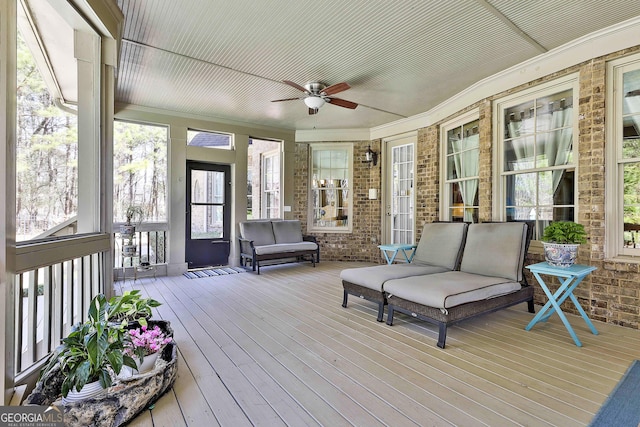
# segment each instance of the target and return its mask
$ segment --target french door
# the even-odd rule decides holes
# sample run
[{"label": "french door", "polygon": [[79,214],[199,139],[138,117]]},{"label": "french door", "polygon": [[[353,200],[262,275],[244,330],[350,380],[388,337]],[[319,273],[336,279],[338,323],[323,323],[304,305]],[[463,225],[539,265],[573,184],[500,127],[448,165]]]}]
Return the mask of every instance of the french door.
[{"label": "french door", "polygon": [[385,145],[385,180],[386,186],[384,196],[384,238],[386,244],[413,244],[415,240],[415,197],[414,186],[416,147],[417,137],[413,135],[383,141]]},{"label": "french door", "polygon": [[229,165],[221,165],[187,161],[187,182],[185,256],[189,269],[223,265],[227,265],[230,251],[231,215],[231,171]]}]

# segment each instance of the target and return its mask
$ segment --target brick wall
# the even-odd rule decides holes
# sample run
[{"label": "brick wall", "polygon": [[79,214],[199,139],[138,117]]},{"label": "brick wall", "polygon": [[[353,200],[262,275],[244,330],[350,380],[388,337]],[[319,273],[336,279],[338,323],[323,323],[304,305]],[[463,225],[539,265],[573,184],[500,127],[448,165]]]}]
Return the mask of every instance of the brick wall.
[{"label": "brick wall", "polygon": [[[493,183],[493,117],[492,102],[497,99],[572,73],[579,73],[579,134],[574,138],[578,154],[578,191],[577,196],[578,216],[576,220],[584,225],[590,241],[580,247],[578,263],[594,265],[597,270],[585,279],[575,292],[584,310],[593,319],[638,329],[640,324],[640,262],[625,262],[606,260],[604,254],[605,218],[605,133],[606,62],[639,51],[640,46],[597,58],[492,96],[476,103],[434,125],[418,130],[416,192],[417,199],[416,208],[417,240],[424,223],[439,219],[440,167],[440,124],[473,109],[479,109],[480,123],[479,216],[481,221],[492,221]],[[352,234],[324,234],[319,236],[323,259],[382,262],[377,246],[380,240],[381,202],[367,200],[367,188],[380,188],[380,165],[370,169],[357,159],[354,163],[354,229]],[[308,144],[297,144],[295,213],[306,223],[308,167]],[[380,151],[381,140],[354,142],[355,158],[359,159],[369,143],[375,151]],[[535,286],[535,299],[537,303],[546,303],[546,297],[531,274],[527,274],[528,281]],[[544,261],[543,253],[534,251],[528,253],[527,264]],[[563,309],[576,313],[572,303],[565,303]],[[546,283],[555,283],[551,279]]]},{"label": "brick wall", "polygon": [[352,195],[349,202],[353,203],[352,233],[328,233],[308,232],[307,216],[308,196],[309,164],[310,149],[308,144],[299,142],[296,146],[296,155],[295,188],[293,212],[295,217],[301,220],[306,234],[312,234],[318,239],[321,253],[321,260],[381,262],[381,253],[377,247],[381,240],[381,205],[380,200],[368,200],[368,189],[373,188],[380,190],[381,163],[370,167],[367,163],[363,163],[364,153],[369,145],[373,151],[380,153],[381,140],[353,142],[354,147]]}]

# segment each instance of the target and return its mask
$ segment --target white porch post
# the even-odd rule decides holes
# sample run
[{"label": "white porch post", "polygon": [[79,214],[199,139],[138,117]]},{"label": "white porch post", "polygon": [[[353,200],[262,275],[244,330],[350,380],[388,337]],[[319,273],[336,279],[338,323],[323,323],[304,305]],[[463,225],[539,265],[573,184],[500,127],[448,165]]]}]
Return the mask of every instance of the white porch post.
[{"label": "white porch post", "polygon": [[0,136],[0,166],[5,170],[0,175],[0,195],[4,202],[3,207],[0,211],[0,308],[2,312],[0,316],[0,330],[4,331],[4,339],[0,339],[0,374],[4,382],[4,391],[2,404],[7,406],[13,393],[14,381],[14,283],[15,261],[15,188],[16,139],[16,0],[0,1],[0,111],[0,128],[3,132]]}]

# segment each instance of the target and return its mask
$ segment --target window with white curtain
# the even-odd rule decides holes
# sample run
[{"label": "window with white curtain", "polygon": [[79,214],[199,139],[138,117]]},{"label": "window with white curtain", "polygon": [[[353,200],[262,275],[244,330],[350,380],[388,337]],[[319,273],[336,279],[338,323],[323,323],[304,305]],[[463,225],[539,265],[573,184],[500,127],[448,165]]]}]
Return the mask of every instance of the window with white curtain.
[{"label": "window with white curtain", "polygon": [[443,207],[442,216],[444,220],[455,221],[478,222],[479,147],[479,120],[466,117],[449,124],[443,125],[443,147],[445,171],[443,198]]},{"label": "window with white curtain", "polygon": [[608,63],[608,99],[610,107],[607,112],[608,134],[607,169],[606,191],[607,199],[607,211],[614,214],[607,216],[607,228],[606,251],[608,256],[628,255],[640,257],[640,85],[640,54]]},{"label": "window with white curtain", "polygon": [[309,231],[332,232],[351,232],[352,207],[351,196],[353,144],[334,143],[332,144],[311,144],[310,167],[309,216]]},{"label": "window with white curtain", "polygon": [[577,105],[575,79],[564,84],[554,86],[497,103],[497,116],[499,121],[500,158],[497,170],[500,172],[501,216],[508,221],[521,220],[535,220],[534,239],[539,239],[546,225],[553,221],[575,221],[575,173],[574,140],[576,122],[574,105]]}]

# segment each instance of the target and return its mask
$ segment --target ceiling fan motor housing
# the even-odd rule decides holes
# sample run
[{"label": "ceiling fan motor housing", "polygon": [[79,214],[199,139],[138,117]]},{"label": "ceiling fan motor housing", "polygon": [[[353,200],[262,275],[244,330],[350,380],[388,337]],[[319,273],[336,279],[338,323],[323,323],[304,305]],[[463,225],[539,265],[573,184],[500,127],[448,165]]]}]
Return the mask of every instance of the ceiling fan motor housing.
[{"label": "ceiling fan motor housing", "polygon": [[304,86],[307,91],[311,94],[314,95],[320,95],[321,92],[327,87],[325,83],[319,82],[309,82],[304,85]]}]

